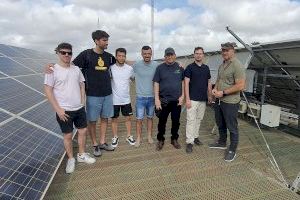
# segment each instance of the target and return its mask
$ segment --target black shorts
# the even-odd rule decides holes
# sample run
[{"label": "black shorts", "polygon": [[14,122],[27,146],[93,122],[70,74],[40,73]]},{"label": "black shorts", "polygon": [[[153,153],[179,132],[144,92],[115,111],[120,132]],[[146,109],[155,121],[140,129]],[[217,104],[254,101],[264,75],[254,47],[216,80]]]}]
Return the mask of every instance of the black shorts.
[{"label": "black shorts", "polygon": [[69,115],[69,117],[67,121],[62,121],[56,113],[56,118],[59,125],[63,133],[72,133],[73,131],[73,123],[77,129],[87,128],[87,124],[85,108],[84,107],[80,109],[75,111],[65,111],[65,113]]},{"label": "black shorts", "polygon": [[129,103],[130,104],[120,105],[114,105],[114,116],[111,118],[117,118],[119,117],[120,109],[121,111],[123,116],[129,116],[133,115],[132,110],[131,104]]}]

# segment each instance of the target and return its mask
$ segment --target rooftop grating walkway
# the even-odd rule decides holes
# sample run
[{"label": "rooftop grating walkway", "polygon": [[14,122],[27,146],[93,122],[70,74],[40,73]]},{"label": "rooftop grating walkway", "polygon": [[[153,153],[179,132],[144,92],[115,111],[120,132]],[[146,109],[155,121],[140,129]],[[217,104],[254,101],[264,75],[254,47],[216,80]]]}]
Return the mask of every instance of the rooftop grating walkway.
[{"label": "rooftop grating walkway", "polygon": [[[166,139],[163,151],[157,152],[154,144],[147,143],[145,126],[143,130],[144,140],[139,148],[130,146],[125,140],[125,130],[124,119],[120,117],[119,132],[119,145],[114,152],[104,152],[94,165],[76,164],[75,172],[70,175],[65,174],[65,159],[60,167],[45,197],[50,200],[65,199],[86,199],[138,199],[145,200],[194,199],[260,199],[284,200],[293,199],[300,199],[300,195],[290,191],[280,183],[272,169],[263,140],[254,124],[243,120],[239,120],[240,136],[240,142],[237,157],[233,162],[228,163],[223,160],[224,150],[209,149],[207,145],[217,139],[217,135],[211,134],[214,124],[213,111],[208,107],[200,131],[200,138],[205,145],[194,147],[192,154],[185,154],[185,112],[182,113],[179,139],[182,149],[176,151],[170,143],[170,133],[166,134]],[[300,170],[300,138],[295,137],[279,131],[273,129],[269,130],[263,130],[273,153],[284,176],[289,183],[293,182]],[[112,129],[108,128],[107,141],[110,142]],[[157,119],[154,120],[154,133],[156,133]],[[132,133],[135,134],[135,121],[133,120]]]}]

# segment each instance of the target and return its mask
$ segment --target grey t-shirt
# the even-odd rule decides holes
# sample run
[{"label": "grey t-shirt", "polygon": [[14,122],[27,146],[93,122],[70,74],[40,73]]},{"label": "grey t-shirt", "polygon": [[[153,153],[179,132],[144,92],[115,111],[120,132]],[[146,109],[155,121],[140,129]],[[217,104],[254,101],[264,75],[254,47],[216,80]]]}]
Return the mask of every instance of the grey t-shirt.
[{"label": "grey t-shirt", "polygon": [[154,95],[153,88],[153,84],[152,80],[154,76],[156,68],[157,68],[158,64],[156,61],[151,61],[150,63],[146,63],[142,60],[137,62],[133,65],[134,74],[136,83],[136,92],[137,96],[148,97],[153,97]]}]

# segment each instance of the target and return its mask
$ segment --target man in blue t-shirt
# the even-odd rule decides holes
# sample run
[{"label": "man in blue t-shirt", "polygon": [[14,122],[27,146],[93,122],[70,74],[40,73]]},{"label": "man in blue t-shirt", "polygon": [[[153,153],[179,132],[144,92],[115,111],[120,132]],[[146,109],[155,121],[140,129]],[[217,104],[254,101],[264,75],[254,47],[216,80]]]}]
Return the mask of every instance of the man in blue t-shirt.
[{"label": "man in blue t-shirt", "polygon": [[211,77],[209,67],[203,63],[204,59],[204,51],[202,47],[196,47],[194,50],[194,62],[188,65],[185,70],[185,92],[187,113],[186,136],[186,152],[191,153],[193,149],[193,144],[202,145],[201,141],[199,139],[199,131],[200,125],[204,115],[206,107],[206,101],[211,102],[212,98],[212,85],[210,79]]},{"label": "man in blue t-shirt", "polygon": [[171,113],[172,124],[171,133],[171,143],[176,149],[180,149],[181,147],[177,140],[179,136],[178,133],[180,122],[181,106],[183,102],[184,96],[184,71],[175,60],[176,60],[176,56],[175,52],[173,48],[167,48],[165,51],[165,62],[159,65],[156,70],[153,80],[154,84],[155,104],[156,108],[159,112],[158,132],[157,137],[158,142],[156,148],[158,151],[162,149],[164,144],[165,137],[164,137],[167,119],[168,119],[169,113]]},{"label": "man in blue t-shirt", "polygon": [[142,123],[145,112],[147,117],[147,129],[148,143],[153,143],[152,135],[153,125],[154,107],[155,109],[154,99],[153,84],[152,80],[156,69],[158,64],[156,61],[151,60],[152,54],[152,50],[150,46],[143,46],[141,52],[143,60],[137,62],[133,65],[133,69],[135,74],[136,90],[136,132],[137,136],[135,146],[138,147],[141,141]]}]

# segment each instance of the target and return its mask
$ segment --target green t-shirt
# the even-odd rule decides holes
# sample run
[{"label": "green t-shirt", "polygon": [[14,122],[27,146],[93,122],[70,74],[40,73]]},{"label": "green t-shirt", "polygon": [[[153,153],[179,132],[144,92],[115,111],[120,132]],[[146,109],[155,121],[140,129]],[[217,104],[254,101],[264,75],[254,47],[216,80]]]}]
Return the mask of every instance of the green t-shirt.
[{"label": "green t-shirt", "polygon": [[[240,79],[245,79],[245,70],[239,60],[235,58],[234,58],[230,60],[230,61],[222,63],[219,67],[218,73],[217,84],[217,90],[222,91],[231,87],[235,84],[235,80]],[[230,94],[224,97],[220,98],[220,100],[226,103],[230,103],[232,104],[239,103],[240,99],[240,92],[235,92],[237,93]]]}]

